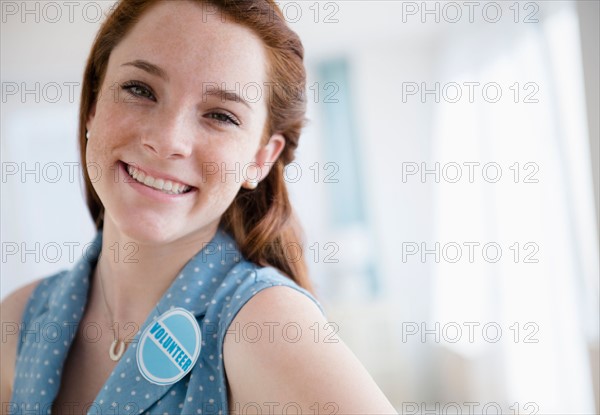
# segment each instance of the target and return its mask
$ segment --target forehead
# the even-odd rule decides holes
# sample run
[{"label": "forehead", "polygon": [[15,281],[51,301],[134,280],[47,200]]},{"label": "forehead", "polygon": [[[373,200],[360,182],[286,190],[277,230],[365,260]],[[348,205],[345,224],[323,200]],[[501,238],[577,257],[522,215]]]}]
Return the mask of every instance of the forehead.
[{"label": "forehead", "polygon": [[231,89],[228,83],[248,83],[257,82],[261,84],[266,81],[267,65],[266,53],[262,41],[249,28],[235,23],[228,17],[224,17],[225,22],[221,21],[224,15],[212,9],[205,8],[199,3],[185,0],[159,2],[144,13],[141,18],[111,53],[108,67],[137,59],[144,59],[164,69],[171,78],[178,75],[192,75],[195,81],[224,83]]}]

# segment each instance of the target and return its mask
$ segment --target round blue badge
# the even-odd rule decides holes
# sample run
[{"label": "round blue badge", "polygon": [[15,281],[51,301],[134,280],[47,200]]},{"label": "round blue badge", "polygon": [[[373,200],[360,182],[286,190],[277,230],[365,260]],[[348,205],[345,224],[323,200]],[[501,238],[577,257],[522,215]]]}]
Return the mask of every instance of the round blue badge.
[{"label": "round blue badge", "polygon": [[137,349],[137,362],[139,370],[146,379],[152,383],[160,385],[172,384],[180,380],[191,370],[198,358],[201,347],[201,332],[197,321],[193,314],[183,308],[173,308],[160,316],[147,326],[140,338]]}]

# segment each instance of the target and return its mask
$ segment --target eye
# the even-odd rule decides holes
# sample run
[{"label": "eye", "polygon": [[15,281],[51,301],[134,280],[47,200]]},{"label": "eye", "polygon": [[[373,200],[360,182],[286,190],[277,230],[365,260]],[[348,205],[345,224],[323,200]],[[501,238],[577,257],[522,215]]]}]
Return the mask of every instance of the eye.
[{"label": "eye", "polygon": [[134,97],[143,98],[149,99],[153,101],[157,101],[153,93],[151,88],[147,85],[141,82],[137,81],[128,81],[122,85],[122,89],[132,96]]},{"label": "eye", "polygon": [[208,114],[207,113],[207,117],[216,121],[221,124],[229,124],[237,126],[239,126],[241,123],[236,117],[231,114],[230,114],[223,112],[213,112]]}]

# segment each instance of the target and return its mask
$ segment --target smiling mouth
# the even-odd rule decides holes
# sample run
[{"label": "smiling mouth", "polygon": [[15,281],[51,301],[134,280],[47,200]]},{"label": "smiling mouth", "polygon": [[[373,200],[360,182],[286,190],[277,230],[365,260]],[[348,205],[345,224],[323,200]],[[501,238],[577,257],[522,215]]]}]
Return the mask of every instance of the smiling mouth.
[{"label": "smiling mouth", "polygon": [[170,195],[178,195],[187,193],[191,191],[194,187],[166,179],[156,178],[133,166],[126,163],[124,163],[125,169],[132,179],[143,185]]}]

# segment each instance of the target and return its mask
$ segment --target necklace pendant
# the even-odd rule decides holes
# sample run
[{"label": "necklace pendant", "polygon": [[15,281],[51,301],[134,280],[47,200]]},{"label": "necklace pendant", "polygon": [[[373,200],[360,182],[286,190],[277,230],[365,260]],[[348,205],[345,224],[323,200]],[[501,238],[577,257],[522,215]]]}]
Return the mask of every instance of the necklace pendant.
[{"label": "necklace pendant", "polygon": [[[118,339],[113,340],[113,341],[109,350],[109,357],[114,361],[119,361],[123,354],[125,349],[125,341]],[[119,351],[115,352],[115,348],[118,344],[118,350]]]}]

